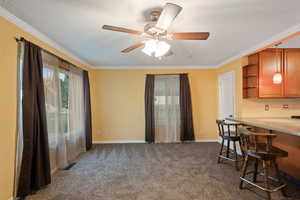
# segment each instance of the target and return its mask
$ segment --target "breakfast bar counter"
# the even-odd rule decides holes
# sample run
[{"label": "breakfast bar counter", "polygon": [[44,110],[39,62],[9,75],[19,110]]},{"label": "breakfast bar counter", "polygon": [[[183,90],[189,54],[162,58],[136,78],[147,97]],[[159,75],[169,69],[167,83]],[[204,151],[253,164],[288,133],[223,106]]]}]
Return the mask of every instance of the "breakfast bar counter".
[{"label": "breakfast bar counter", "polygon": [[298,136],[300,137],[300,119],[282,118],[227,118],[227,120],[238,122],[247,125],[261,128],[269,130],[276,131],[284,133],[293,135]]},{"label": "breakfast bar counter", "polygon": [[227,120],[241,123],[242,124],[250,126],[255,127],[256,131],[263,132],[269,132],[271,131],[277,135],[273,142],[273,145],[286,151],[290,154],[287,158],[282,158],[278,159],[279,166],[281,170],[290,176],[300,180],[300,119],[282,118],[227,118]]}]

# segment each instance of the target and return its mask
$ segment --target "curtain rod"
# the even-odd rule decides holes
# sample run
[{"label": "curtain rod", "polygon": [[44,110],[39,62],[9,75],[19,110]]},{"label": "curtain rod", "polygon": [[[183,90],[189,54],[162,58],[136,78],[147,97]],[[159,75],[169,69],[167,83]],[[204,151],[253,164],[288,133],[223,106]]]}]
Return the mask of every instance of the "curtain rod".
[{"label": "curtain rod", "polygon": [[[30,43],[31,43],[39,47],[44,51],[49,54],[50,54],[55,57],[62,61],[74,66],[75,67],[80,69],[82,70],[84,70],[80,68],[68,61],[62,58],[47,50],[46,50],[38,45],[37,45],[34,43],[30,41]],[[20,38],[14,37],[16,41],[17,42],[21,42],[25,41],[25,38],[23,37]]]},{"label": "curtain rod", "polygon": [[153,75],[157,76],[162,75],[176,75],[187,74],[189,73],[171,73],[169,74],[145,74],[148,75]]}]

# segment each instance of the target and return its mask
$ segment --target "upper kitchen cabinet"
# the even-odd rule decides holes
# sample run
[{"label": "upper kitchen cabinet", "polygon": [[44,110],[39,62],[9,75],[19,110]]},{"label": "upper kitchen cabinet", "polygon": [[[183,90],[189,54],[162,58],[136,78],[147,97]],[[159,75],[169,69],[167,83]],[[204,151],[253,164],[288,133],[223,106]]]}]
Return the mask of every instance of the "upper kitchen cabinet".
[{"label": "upper kitchen cabinet", "polygon": [[284,52],[284,76],[285,74],[284,84],[285,88],[284,93],[286,97],[300,97],[300,49],[285,49]]},{"label": "upper kitchen cabinet", "polygon": [[[258,53],[250,55],[248,58],[248,65],[243,67],[243,98],[300,98],[300,49],[275,49],[267,49]],[[273,79],[275,72],[280,72],[282,76],[282,82],[279,84],[274,84]]]},{"label": "upper kitchen cabinet", "polygon": [[275,73],[279,71],[283,73],[283,50],[279,49],[268,49],[259,53],[259,97],[264,98],[277,98],[284,97],[284,88],[282,83],[280,84],[274,84],[273,81],[273,77]]}]

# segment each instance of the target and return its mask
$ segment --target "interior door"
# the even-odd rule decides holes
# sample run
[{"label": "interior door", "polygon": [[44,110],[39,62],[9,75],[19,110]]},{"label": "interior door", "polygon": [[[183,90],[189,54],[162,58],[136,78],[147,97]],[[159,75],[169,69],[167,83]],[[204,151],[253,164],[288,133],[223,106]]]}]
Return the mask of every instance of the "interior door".
[{"label": "interior door", "polygon": [[219,119],[224,119],[230,117],[235,117],[235,73],[234,71],[230,71],[223,74],[219,75]]},{"label": "interior door", "polygon": [[[235,94],[235,73],[234,71],[230,71],[223,74],[219,75],[219,119],[224,119],[230,117],[236,117]],[[237,149],[238,153],[241,153],[240,148],[238,145]],[[231,127],[231,131],[235,131],[235,127]],[[233,144],[231,143],[229,148],[233,149]],[[226,142],[224,146],[227,146]]]}]

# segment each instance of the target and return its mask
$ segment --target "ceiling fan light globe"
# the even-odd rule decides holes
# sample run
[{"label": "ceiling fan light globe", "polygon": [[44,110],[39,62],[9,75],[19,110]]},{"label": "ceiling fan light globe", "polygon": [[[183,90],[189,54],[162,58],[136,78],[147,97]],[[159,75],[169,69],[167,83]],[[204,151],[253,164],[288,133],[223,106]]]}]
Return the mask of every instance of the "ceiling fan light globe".
[{"label": "ceiling fan light globe", "polygon": [[152,56],[153,52],[148,49],[145,47],[142,49],[142,52],[149,56]]},{"label": "ceiling fan light globe", "polygon": [[157,44],[157,47],[155,53],[155,57],[160,57],[164,56],[168,51],[169,53],[170,47],[171,46],[167,43],[163,41],[159,41]]},{"label": "ceiling fan light globe", "polygon": [[157,41],[155,40],[149,40],[145,43],[145,47],[142,49],[142,53],[143,52],[149,56],[152,56],[155,51],[156,51],[157,47]]}]

